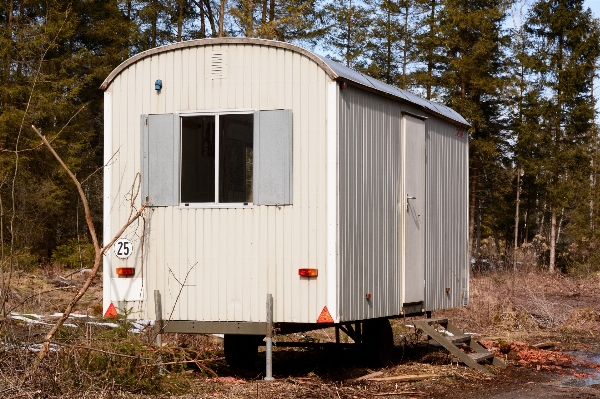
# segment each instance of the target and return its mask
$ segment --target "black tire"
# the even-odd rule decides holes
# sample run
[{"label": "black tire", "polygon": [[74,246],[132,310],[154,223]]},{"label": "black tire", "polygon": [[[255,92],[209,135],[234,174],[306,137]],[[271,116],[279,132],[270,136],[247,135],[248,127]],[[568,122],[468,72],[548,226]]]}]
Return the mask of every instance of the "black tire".
[{"label": "black tire", "polygon": [[253,367],[256,362],[258,355],[258,345],[262,337],[253,335],[224,334],[224,352],[226,361],[230,366],[249,369]]},{"label": "black tire", "polygon": [[393,332],[389,320],[384,318],[366,320],[362,324],[362,343],[364,355],[367,362],[372,366],[377,367],[381,367],[390,363],[394,346]]}]

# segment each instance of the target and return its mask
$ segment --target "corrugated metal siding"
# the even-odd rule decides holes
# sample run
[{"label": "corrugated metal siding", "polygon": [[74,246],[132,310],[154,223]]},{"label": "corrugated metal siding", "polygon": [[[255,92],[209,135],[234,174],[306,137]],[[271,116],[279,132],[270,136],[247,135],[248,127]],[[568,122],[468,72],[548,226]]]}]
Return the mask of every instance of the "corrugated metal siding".
[{"label": "corrugated metal siding", "polygon": [[[397,204],[402,195],[400,184],[400,153],[401,109],[399,103],[353,87],[349,86],[340,92],[339,111],[339,253],[340,272],[339,279],[339,306],[340,320],[347,321],[386,316],[398,314],[401,307],[400,298],[399,233],[397,219]],[[365,295],[370,293],[372,298],[367,301]]]},{"label": "corrugated metal siding", "polygon": [[[457,138],[455,126],[435,118],[431,118],[426,121],[426,194],[427,208],[425,249],[426,253],[425,275],[426,279],[426,294],[425,305],[428,310],[444,309],[468,304],[469,292],[468,231],[468,136]],[[450,288],[450,292],[446,294],[446,288]]]},{"label": "corrugated metal siding", "polygon": [[[127,198],[136,172],[140,171],[140,115],[196,110],[237,109],[293,109],[293,205],[280,207],[257,206],[252,209],[182,209],[171,207],[152,208],[146,216],[146,235],[141,222],[131,227],[124,235],[134,241],[137,251],[144,247],[143,266],[139,257],[123,261],[110,254],[113,268],[135,263],[137,277],[144,277],[145,303],[119,304],[141,312],[140,316],[154,318],[153,289],[160,289],[162,296],[164,317],[179,320],[265,321],[266,293],[273,293],[275,305],[275,322],[315,322],[326,303],[326,239],[326,85],[330,80],[321,68],[304,56],[285,49],[245,44],[228,46],[228,79],[207,80],[205,76],[205,55],[221,46],[189,47],[146,57],[124,69],[106,90],[112,94],[112,151],[116,154],[112,165],[111,208],[111,235],[123,225],[129,213]],[[317,279],[300,279],[297,270],[304,267],[318,268],[320,273]],[[155,79],[164,81],[160,93],[154,92]]]}]

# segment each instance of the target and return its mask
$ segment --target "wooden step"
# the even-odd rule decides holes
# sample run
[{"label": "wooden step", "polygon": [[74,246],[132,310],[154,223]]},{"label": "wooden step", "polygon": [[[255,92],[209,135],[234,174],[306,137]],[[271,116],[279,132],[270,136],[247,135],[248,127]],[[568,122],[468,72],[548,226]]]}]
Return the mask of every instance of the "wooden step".
[{"label": "wooden step", "polygon": [[480,363],[486,360],[493,358],[493,354],[489,352],[483,352],[481,353],[472,353],[468,354],[469,357],[475,361],[479,363]]},{"label": "wooden step", "polygon": [[[469,335],[460,335],[448,336],[443,334],[445,333],[441,332],[439,334],[444,338],[454,344],[465,343],[463,342],[468,342],[473,338]],[[437,343],[438,341],[432,339],[430,342],[433,341]]]}]

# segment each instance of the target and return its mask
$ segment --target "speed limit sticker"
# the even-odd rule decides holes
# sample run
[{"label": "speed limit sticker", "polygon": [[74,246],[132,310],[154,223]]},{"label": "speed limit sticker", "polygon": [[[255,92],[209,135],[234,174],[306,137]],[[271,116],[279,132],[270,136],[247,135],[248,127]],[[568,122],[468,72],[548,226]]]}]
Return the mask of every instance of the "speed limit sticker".
[{"label": "speed limit sticker", "polygon": [[129,257],[133,252],[133,245],[132,241],[126,238],[120,238],[113,244],[113,249],[116,256],[121,259],[125,259]]}]

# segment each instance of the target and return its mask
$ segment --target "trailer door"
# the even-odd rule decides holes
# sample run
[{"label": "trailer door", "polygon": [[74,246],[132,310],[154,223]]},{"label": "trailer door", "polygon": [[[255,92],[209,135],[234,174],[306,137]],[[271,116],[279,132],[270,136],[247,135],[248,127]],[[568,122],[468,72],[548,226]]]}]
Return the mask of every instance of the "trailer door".
[{"label": "trailer door", "polygon": [[404,219],[404,260],[403,264],[404,304],[409,304],[424,301],[425,277],[424,259],[425,193],[425,121],[411,115],[405,114],[403,118],[403,160],[404,192],[405,196],[404,207],[401,211],[405,216],[399,220]]}]

